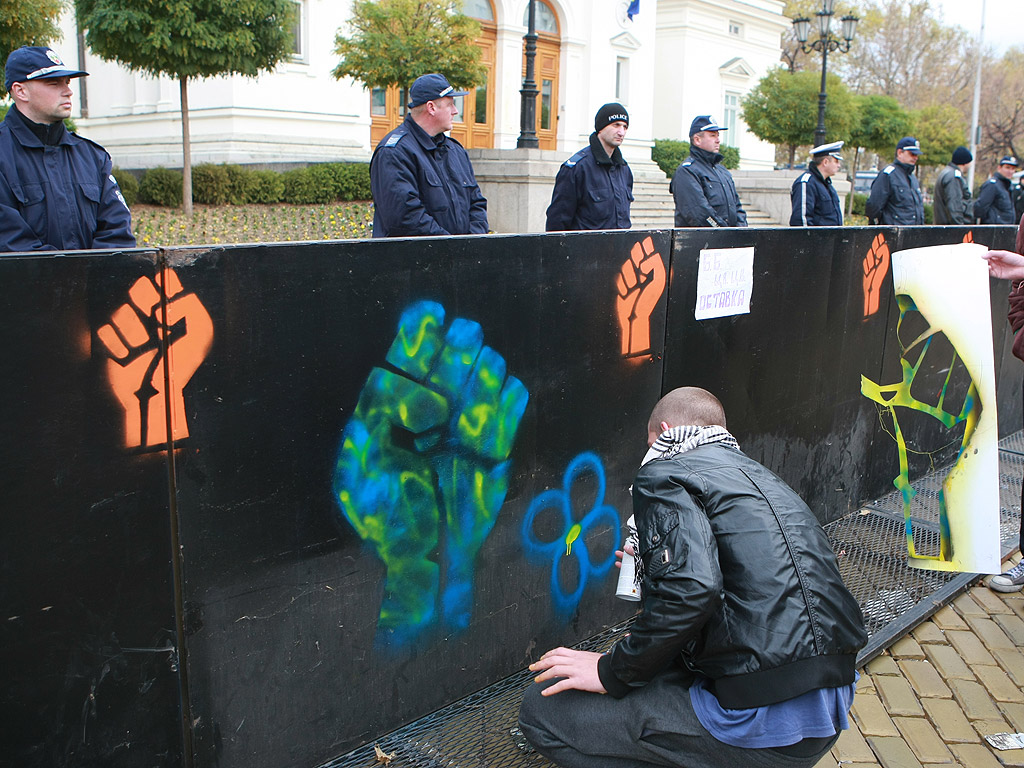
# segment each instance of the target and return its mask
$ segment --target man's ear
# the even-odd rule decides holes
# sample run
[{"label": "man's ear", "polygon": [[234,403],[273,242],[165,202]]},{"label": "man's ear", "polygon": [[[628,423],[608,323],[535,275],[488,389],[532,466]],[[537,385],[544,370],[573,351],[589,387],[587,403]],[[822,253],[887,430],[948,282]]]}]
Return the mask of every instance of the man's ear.
[{"label": "man's ear", "polygon": [[660,424],[660,429],[662,433],[670,429],[672,427],[665,421],[661,421]]}]

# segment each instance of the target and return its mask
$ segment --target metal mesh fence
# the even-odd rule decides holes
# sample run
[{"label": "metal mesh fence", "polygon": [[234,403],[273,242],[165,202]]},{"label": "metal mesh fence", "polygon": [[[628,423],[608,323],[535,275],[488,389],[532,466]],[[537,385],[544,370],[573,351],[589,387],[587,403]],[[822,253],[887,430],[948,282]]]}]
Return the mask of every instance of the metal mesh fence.
[{"label": "metal mesh fence", "polygon": [[[895,491],[824,527],[837,554],[842,577],[862,608],[870,640],[860,657],[863,663],[951,599],[975,579],[976,575],[923,570],[908,566],[902,495]],[[373,768],[387,764],[391,768],[536,768],[552,765],[530,749],[516,727],[519,703],[534,674],[524,670],[325,764],[320,768]],[[1024,475],[1024,433],[1018,433],[1000,442],[999,482],[1000,532],[1005,552],[1016,546],[1021,514],[1020,503],[1021,482]],[[913,482],[917,493],[910,506],[916,550],[925,556],[938,554],[939,489],[949,467],[943,467]],[[631,624],[629,620],[579,644],[577,648],[602,652],[611,646]],[[386,756],[378,758],[377,748]]]}]

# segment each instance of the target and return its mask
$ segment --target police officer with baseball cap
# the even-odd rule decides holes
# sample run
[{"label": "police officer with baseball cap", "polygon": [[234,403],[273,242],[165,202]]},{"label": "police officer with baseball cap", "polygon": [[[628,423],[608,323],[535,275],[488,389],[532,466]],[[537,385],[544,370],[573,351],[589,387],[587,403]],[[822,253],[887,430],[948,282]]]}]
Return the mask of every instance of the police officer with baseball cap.
[{"label": "police officer with baseball cap", "polygon": [[488,229],[486,201],[481,193],[466,151],[460,143],[445,133],[453,128],[454,118],[458,113],[455,97],[466,95],[466,91],[456,91],[443,75],[434,73],[418,77],[410,88],[408,108],[404,122],[381,140],[371,158],[370,173],[374,207],[373,238],[486,233]]},{"label": "police officer with baseball cap", "polygon": [[721,164],[724,156],[718,152],[720,145],[720,131],[727,130],[708,115],[699,115],[692,121],[689,134],[691,144],[690,153],[676,170],[670,188],[675,200],[675,227],[747,227],[746,214],[742,207],[731,174]]},{"label": "police officer with baseball cap", "polygon": [[918,157],[921,153],[920,145],[916,138],[909,136],[901,139],[897,144],[895,161],[884,168],[873,181],[870,194],[866,204],[866,213],[870,222],[874,224],[891,225],[924,225],[924,208],[919,183],[914,173]]},{"label": "police officer with baseball cap", "polygon": [[630,208],[632,200],[633,175],[620,150],[628,128],[629,116],[624,106],[616,101],[601,106],[595,116],[595,130],[590,136],[589,145],[576,153],[563,163],[557,174],[550,204],[547,210],[546,231],[619,229],[630,229]]},{"label": "police officer with baseball cap", "polygon": [[792,209],[790,226],[843,226],[843,215],[839,197],[831,181],[831,177],[837,173],[840,167],[842,157],[840,151],[844,144],[842,140],[814,147],[811,151],[812,158],[808,171],[801,174],[794,183],[791,190]]},{"label": "police officer with baseball cap", "polygon": [[981,187],[974,208],[974,213],[980,224],[1016,224],[1015,211],[1011,195],[1011,180],[1014,173],[1020,165],[1016,157],[1008,155],[1001,158],[994,174]]},{"label": "police officer with baseball cap", "polygon": [[65,129],[63,120],[72,114],[70,81],[88,74],[66,65],[54,51],[46,47],[24,46],[10,53],[5,65],[5,87],[13,102],[0,128],[0,251],[107,249],[135,247],[129,211],[112,173],[112,159],[102,147]]}]

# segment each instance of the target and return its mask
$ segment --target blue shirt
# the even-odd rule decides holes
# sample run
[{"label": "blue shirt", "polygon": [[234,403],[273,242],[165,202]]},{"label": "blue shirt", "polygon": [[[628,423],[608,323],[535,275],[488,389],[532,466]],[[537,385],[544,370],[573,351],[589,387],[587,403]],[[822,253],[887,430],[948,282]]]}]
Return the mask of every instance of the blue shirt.
[{"label": "blue shirt", "polygon": [[707,679],[699,676],[690,689],[691,703],[699,721],[718,741],[741,748],[767,748],[789,746],[807,738],[830,737],[849,727],[847,715],[855,694],[856,682],[846,686],[813,690],[792,699],[766,706],[748,709],[724,709],[707,686]]}]

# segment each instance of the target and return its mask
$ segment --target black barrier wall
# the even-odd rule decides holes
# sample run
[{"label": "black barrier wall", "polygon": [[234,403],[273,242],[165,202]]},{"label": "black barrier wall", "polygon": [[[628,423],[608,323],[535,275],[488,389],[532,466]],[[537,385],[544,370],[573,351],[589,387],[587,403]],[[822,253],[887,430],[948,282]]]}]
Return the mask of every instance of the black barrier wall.
[{"label": "black barrier wall", "polygon": [[[646,447],[646,415],[662,392],[689,383],[719,393],[741,446],[793,483],[826,522],[891,489],[898,461],[884,413],[861,393],[861,376],[887,382],[900,368],[888,254],[899,249],[974,239],[997,248],[1012,246],[1013,228],[757,230],[591,233],[230,247],[145,253],[0,258],[0,310],[3,316],[4,509],[2,666],[15,671],[3,695],[3,755],[17,765],[94,765],[309,766],[328,760],[524,667],[548,648],[579,641],[628,616],[631,606],[614,599],[613,553],[631,508],[627,488]],[[702,249],[754,246],[754,283],[749,314],[695,321],[697,260]],[[1006,286],[991,283],[1001,432],[1019,429],[1021,373],[1005,329]],[[937,460],[949,457],[951,439],[924,420],[906,428]],[[944,373],[939,359],[918,373],[927,388]]]},{"label": "black barrier wall", "polygon": [[[96,331],[124,309],[132,285],[148,286],[155,297],[156,253],[138,252],[40,257],[0,257],[0,412],[4,438],[0,452],[0,495],[2,506],[0,659],[4,680],[0,694],[0,763],[12,766],[136,766],[180,763],[184,755],[180,710],[177,624],[172,577],[168,469],[164,451],[143,451],[126,437],[125,414],[110,385],[125,371],[119,364],[108,368],[108,355]],[[134,337],[140,346],[156,326],[139,322]]]}]

